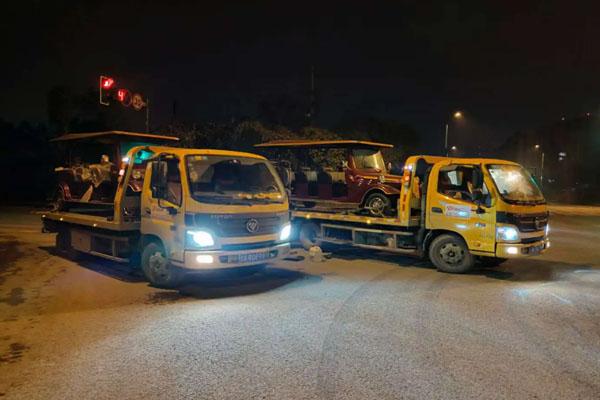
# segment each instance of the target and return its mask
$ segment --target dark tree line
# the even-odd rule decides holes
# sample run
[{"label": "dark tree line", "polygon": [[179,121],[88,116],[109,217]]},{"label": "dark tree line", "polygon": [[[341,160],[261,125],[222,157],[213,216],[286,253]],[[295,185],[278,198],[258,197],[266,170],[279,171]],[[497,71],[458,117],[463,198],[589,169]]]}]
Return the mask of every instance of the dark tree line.
[{"label": "dark tree line", "polygon": [[[143,124],[142,113],[133,113],[121,107],[103,107],[98,104],[98,92],[92,89],[82,92],[76,92],[66,86],[56,86],[47,93],[47,122],[36,124],[25,122],[14,124],[0,118],[0,166],[3,172],[2,200],[10,202],[28,201],[43,202],[51,196],[54,186],[54,167],[61,164],[55,146],[49,143],[50,139],[66,132],[90,132],[108,130],[129,130],[138,131]],[[172,134],[181,138],[181,146],[201,148],[216,148],[255,152],[253,145],[265,141],[283,139],[363,139],[394,144],[396,148],[384,154],[389,161],[397,162],[417,148],[418,136],[412,127],[397,121],[366,117],[341,122],[332,129],[306,125],[310,122],[306,117],[304,105],[298,105],[290,95],[271,101],[260,100],[255,116],[222,119],[213,121],[181,122],[173,121],[168,125],[151,127],[153,132]]]}]

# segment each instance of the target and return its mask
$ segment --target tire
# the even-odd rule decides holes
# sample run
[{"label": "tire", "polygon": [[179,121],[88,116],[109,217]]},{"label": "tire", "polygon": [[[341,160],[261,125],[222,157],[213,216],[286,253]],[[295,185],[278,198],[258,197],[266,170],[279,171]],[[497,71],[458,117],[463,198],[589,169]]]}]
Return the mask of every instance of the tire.
[{"label": "tire", "polygon": [[318,224],[314,222],[304,222],[301,226],[299,236],[299,240],[303,248],[306,250],[310,249],[313,246],[319,246],[320,244],[319,238],[320,234],[320,228]]},{"label": "tire", "polygon": [[141,257],[141,266],[145,277],[153,286],[161,288],[171,288],[175,287],[183,281],[183,275],[182,271],[172,265],[167,259],[165,250],[163,245],[157,242],[150,242],[143,249]]},{"label": "tire", "polygon": [[389,197],[382,193],[377,192],[369,195],[366,199],[364,203],[364,208],[368,210],[368,211],[371,216],[380,217],[384,216],[390,213],[392,203]]},{"label": "tire", "polygon": [[477,260],[481,266],[491,268],[500,266],[503,263],[508,260],[506,258],[490,257],[481,257]]},{"label": "tire", "polygon": [[434,239],[429,248],[429,258],[439,271],[451,273],[465,273],[472,269],[475,263],[475,258],[470,252],[464,240],[457,235],[443,234]]}]

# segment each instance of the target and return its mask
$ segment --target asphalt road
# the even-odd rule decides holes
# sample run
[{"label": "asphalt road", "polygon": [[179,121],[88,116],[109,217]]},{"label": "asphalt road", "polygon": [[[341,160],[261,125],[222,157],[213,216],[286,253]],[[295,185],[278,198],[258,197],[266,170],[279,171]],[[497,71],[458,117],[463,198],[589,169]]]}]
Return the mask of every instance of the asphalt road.
[{"label": "asphalt road", "polygon": [[39,233],[39,217],[21,209],[1,208],[0,213],[0,398],[38,399],[190,398],[257,399],[488,399],[508,398],[575,399],[600,398],[600,217],[555,215],[551,218],[553,247],[544,257],[508,262],[499,269],[481,270],[468,275],[439,274],[426,263],[398,256],[343,250],[324,262],[284,261],[260,274],[242,277],[227,276],[198,281],[178,291],[155,290],[122,265],[87,258],[75,264],[53,254],[53,235]]}]

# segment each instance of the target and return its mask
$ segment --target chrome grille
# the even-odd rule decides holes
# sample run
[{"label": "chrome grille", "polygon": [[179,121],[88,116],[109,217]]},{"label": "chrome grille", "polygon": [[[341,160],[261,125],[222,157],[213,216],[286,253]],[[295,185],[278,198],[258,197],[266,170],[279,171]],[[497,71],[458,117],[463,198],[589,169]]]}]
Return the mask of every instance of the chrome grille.
[{"label": "chrome grille", "polygon": [[[284,224],[289,220],[288,213],[269,213],[267,214],[196,214],[192,216],[186,216],[186,224],[196,227],[205,227],[210,229],[216,234],[221,237],[255,236],[278,233]],[[259,226],[255,229],[248,229],[248,224],[250,220],[254,220]]]}]

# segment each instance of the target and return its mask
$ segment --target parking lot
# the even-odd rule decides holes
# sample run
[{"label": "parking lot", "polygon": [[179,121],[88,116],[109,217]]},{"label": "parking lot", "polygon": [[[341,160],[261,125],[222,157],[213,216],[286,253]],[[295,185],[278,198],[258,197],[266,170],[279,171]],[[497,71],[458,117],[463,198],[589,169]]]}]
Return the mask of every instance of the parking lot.
[{"label": "parking lot", "polygon": [[88,257],[73,263],[53,253],[54,235],[40,233],[39,215],[26,208],[3,208],[0,212],[0,398],[84,398],[268,398],[272,399],[495,398],[598,398],[600,384],[600,216],[561,213],[550,217],[552,248],[542,257],[508,262],[495,269],[479,270],[467,275],[440,274],[425,261],[376,252],[339,249],[323,262],[313,261],[299,248],[294,256],[255,275],[214,275],[193,281],[177,291],[155,289],[123,265]]}]

